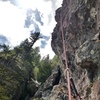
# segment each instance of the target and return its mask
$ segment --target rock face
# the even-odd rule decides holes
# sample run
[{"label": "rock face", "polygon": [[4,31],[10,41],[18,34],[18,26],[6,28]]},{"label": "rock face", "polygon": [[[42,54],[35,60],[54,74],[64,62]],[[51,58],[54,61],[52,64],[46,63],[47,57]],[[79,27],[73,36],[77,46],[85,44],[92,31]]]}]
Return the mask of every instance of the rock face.
[{"label": "rock face", "polygon": [[[66,46],[66,51],[68,62],[69,67],[70,71],[70,77],[72,77],[75,83],[76,88],[82,99],[83,100],[100,100],[100,0],[63,0],[62,7],[58,8],[56,11],[55,19],[57,23],[52,34],[52,39],[51,44],[53,51],[59,56],[60,62],[59,60],[59,65],[60,67],[54,71],[51,75],[36,94],[37,95],[35,95],[37,99],[34,98],[33,100],[68,100],[68,93],[66,77],[65,69],[63,48],[62,39],[62,30],[60,29],[64,29],[63,30]],[[77,98],[73,98],[73,100],[77,100]]]},{"label": "rock face", "polygon": [[66,80],[64,80],[64,77],[60,74],[64,72],[63,71],[60,67],[61,66],[57,66],[52,72],[51,76],[49,76],[49,77],[45,82],[45,83],[41,85],[43,86],[40,86],[39,90],[36,92],[34,96],[31,100],[57,100],[55,99],[60,100],[66,100],[67,96],[66,95],[66,88],[67,90],[66,84]]}]

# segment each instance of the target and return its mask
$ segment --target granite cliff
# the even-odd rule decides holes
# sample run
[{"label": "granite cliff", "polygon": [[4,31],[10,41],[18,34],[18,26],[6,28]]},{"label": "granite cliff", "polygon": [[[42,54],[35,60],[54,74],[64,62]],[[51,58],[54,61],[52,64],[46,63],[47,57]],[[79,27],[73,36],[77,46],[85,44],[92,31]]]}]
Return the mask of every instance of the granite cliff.
[{"label": "granite cliff", "polygon": [[[65,60],[63,51],[62,36],[62,31],[61,29],[63,28],[66,46],[66,51],[70,73],[70,77],[72,77],[75,83],[76,88],[82,99],[83,100],[100,100],[100,0],[63,0],[62,7],[58,8],[56,11],[55,19],[57,23],[53,31],[51,44],[52,48],[56,55],[58,55],[59,59],[58,67],[57,68],[53,70],[51,75],[46,81],[39,89],[32,100],[68,100],[68,91],[66,77],[64,60]],[[79,100],[76,98],[71,97],[74,99],[72,100]]]}]

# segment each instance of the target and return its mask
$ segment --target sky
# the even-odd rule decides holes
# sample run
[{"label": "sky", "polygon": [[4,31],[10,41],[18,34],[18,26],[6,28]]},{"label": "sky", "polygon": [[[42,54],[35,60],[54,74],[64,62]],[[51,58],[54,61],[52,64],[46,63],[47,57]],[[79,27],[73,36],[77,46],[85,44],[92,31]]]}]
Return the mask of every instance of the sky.
[{"label": "sky", "polygon": [[40,53],[42,57],[48,55],[49,53],[49,57],[52,59],[55,54],[54,53],[52,50],[51,45],[51,33],[52,33],[56,23],[54,18],[55,14],[55,10],[61,6],[62,2],[62,0],[0,0],[0,44],[8,44],[12,47],[19,45],[21,42],[25,40],[25,39],[30,37],[30,32],[40,32],[43,38],[37,41],[36,42],[33,47],[39,46],[40,48]]}]

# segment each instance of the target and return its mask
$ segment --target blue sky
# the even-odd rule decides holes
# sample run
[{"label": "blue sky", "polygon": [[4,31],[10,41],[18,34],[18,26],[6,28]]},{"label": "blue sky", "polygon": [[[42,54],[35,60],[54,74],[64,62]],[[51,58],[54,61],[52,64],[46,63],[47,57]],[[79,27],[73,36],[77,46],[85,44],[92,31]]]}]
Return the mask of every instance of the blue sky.
[{"label": "blue sky", "polygon": [[61,6],[62,2],[62,0],[0,0],[0,43],[7,43],[12,47],[20,44],[20,42],[29,37],[31,31],[40,31],[41,35],[42,37],[43,35],[43,39],[39,40],[35,43],[34,47],[39,46],[40,48],[40,52],[41,56],[47,56],[45,55],[49,54],[51,59],[52,57],[53,59],[54,53],[51,48],[51,33],[53,32],[53,28],[54,28],[56,23],[54,19],[55,11],[57,8]]},{"label": "blue sky", "polygon": [[0,44],[9,44],[9,42],[7,38],[5,37],[7,36],[0,35]]}]

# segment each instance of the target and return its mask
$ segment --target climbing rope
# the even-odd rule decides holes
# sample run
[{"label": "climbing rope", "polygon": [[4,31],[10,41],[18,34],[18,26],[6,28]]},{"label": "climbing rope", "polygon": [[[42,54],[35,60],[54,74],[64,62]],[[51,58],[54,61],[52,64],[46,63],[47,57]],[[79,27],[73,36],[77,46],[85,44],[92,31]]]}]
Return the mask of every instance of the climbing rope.
[{"label": "climbing rope", "polygon": [[[72,78],[70,80],[70,74],[69,70],[67,57],[66,52],[66,47],[64,35],[63,28],[63,19],[61,14],[61,31],[62,35],[63,47],[63,51],[64,49],[63,53],[64,51],[65,61],[66,71],[67,77],[68,89],[68,93],[69,97],[68,95],[69,99],[70,100],[72,100],[71,89],[73,88],[74,89],[74,93],[75,93],[77,97],[79,97],[80,100],[81,100],[81,98],[76,89],[73,81]],[[70,11],[69,7],[71,6],[70,0],[68,1],[69,3],[68,10],[67,14],[69,14],[69,9]],[[69,22],[69,16],[67,21]],[[68,24],[67,22],[67,26],[68,28]]]},{"label": "climbing rope", "polygon": [[[72,98],[71,99],[70,76],[69,76],[69,67],[68,66],[67,56],[66,56],[66,46],[65,46],[65,39],[64,40],[63,25],[62,25],[62,22],[61,22],[62,40],[63,40],[63,50],[64,50],[64,55],[65,55],[66,72],[67,72],[67,82],[68,82],[68,95],[69,95],[69,100],[72,100]],[[62,18],[62,17],[61,17]],[[62,20],[61,21],[62,21]]]},{"label": "climbing rope", "polygon": [[[71,98],[71,93],[70,84],[70,80],[69,71],[67,59],[66,56],[67,58],[66,53],[66,49],[64,37],[63,32],[63,28],[62,31],[62,37],[63,43],[63,47],[65,58],[66,69],[67,75],[68,88],[69,100],[73,100]],[[61,24],[61,26],[62,26],[62,25]]]},{"label": "climbing rope", "polygon": [[[70,75],[69,70],[68,63],[67,59],[66,50],[65,42],[63,28],[63,19],[61,14],[61,28],[62,38],[63,44],[63,48],[64,52],[63,50],[65,58],[66,71],[67,77],[68,89],[69,100],[72,100],[71,93],[70,81],[70,77],[69,73]],[[69,6],[68,8],[68,14],[69,12]],[[69,18],[68,19],[69,21]]]}]

